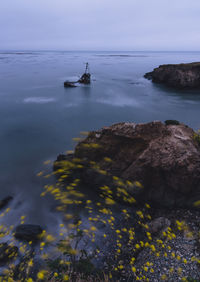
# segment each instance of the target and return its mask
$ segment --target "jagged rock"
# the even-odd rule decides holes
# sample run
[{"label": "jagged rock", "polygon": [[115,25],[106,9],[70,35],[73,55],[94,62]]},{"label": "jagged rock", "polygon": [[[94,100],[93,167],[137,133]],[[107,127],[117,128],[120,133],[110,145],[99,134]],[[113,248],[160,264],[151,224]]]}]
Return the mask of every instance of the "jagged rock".
[{"label": "jagged rock", "polygon": [[6,243],[0,243],[0,264],[4,264],[6,263],[17,256],[18,252],[18,248],[15,246],[11,246]]},{"label": "jagged rock", "polygon": [[164,217],[161,217],[157,218],[152,221],[148,224],[149,228],[149,232],[152,234],[156,234],[167,230],[168,226],[169,228],[171,224],[170,220]]},{"label": "jagged rock", "polygon": [[174,64],[162,65],[157,68],[156,68],[151,72],[145,74],[144,77],[151,80],[156,83],[162,83],[172,87],[181,88],[200,88],[200,62],[195,62],[197,63],[181,64]]},{"label": "jagged rock", "polygon": [[39,225],[24,224],[16,227],[14,237],[15,235],[15,238],[27,241],[35,241],[39,239],[39,234],[40,236],[43,230]]},{"label": "jagged rock", "polygon": [[0,209],[3,209],[6,205],[7,207],[8,203],[14,198],[12,196],[8,196],[4,198],[5,199],[0,200]]},{"label": "jagged rock", "polygon": [[[194,139],[194,131],[183,124],[177,125],[166,125],[158,121],[144,124],[126,123],[121,123],[106,127],[98,131],[91,132],[87,138],[76,146],[74,157],[95,161],[102,169],[107,170],[110,174],[118,176],[126,180],[141,182],[144,187],[140,199],[150,202],[155,206],[174,207],[193,207],[195,202],[200,200],[200,147]],[[98,185],[94,175],[86,170],[82,175],[86,184],[90,187],[94,187]],[[113,162],[105,162],[105,157],[111,158]],[[97,146],[91,148],[88,144],[97,144]]]}]

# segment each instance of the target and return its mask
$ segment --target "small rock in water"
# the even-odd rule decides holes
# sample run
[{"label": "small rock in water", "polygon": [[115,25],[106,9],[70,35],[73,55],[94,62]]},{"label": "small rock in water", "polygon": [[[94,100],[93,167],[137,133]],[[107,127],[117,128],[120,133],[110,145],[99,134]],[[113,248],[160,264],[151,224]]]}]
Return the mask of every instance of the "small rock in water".
[{"label": "small rock in water", "polygon": [[39,234],[40,236],[43,230],[39,225],[23,224],[25,225],[20,225],[16,227],[15,234],[15,238],[27,241],[35,241],[39,239]]}]

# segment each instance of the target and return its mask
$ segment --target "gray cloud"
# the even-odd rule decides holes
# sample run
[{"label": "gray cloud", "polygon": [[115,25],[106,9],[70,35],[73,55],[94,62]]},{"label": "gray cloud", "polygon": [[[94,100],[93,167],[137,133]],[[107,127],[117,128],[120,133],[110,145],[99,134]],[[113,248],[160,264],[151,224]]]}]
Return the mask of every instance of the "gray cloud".
[{"label": "gray cloud", "polygon": [[200,1],[196,0],[106,0],[1,0],[0,7],[0,49],[51,49],[74,50],[200,50],[200,34],[199,30],[200,26]]}]

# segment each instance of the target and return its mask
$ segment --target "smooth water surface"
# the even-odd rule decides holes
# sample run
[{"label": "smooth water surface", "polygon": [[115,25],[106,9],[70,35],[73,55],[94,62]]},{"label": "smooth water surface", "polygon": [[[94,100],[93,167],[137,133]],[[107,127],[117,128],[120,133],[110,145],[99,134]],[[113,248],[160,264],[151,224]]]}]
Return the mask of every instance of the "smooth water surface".
[{"label": "smooth water surface", "polygon": [[[42,180],[35,175],[42,169],[44,160],[55,160],[58,154],[74,147],[73,137],[79,136],[79,132],[97,129],[113,123],[125,121],[134,122],[147,122],[155,120],[177,119],[196,129],[200,128],[199,112],[200,108],[200,91],[179,91],[158,85],[154,85],[149,81],[143,78],[144,74],[161,64],[200,61],[200,52],[88,52],[15,52],[1,51],[0,56],[0,138],[1,142],[0,151],[0,198],[11,194],[15,197],[12,205],[13,211],[5,218],[8,222],[16,224],[20,215],[27,214],[27,222],[45,224],[49,218],[49,224],[53,226],[58,220],[52,211],[52,202],[39,197],[42,190]],[[62,83],[67,79],[75,79],[84,72],[85,62],[89,62],[92,75],[92,85],[65,89]]]}]

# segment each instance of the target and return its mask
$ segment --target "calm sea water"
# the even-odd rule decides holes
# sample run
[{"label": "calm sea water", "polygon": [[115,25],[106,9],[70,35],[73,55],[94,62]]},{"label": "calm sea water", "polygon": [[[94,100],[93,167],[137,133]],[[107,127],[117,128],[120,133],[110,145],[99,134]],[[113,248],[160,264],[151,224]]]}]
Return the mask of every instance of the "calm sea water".
[{"label": "calm sea water", "polygon": [[[195,129],[200,128],[200,91],[178,91],[158,85],[154,85],[149,81],[143,78],[144,74],[161,64],[200,61],[200,52],[68,52],[15,52],[1,51],[0,56],[0,138],[1,142],[0,151],[0,198],[11,194],[15,197],[12,206],[13,210],[3,220],[16,224],[20,215],[27,214],[27,222],[44,224],[48,221],[53,225],[58,221],[52,210],[52,204],[51,200],[40,199],[39,196],[42,190],[42,182],[36,175],[43,167],[43,162],[49,159],[54,161],[59,153],[72,149],[74,145],[72,138],[79,136],[79,132],[97,129],[110,124],[123,121],[136,122],[148,122],[154,120],[176,119],[185,123]],[[63,82],[67,79],[73,79],[82,74],[85,67],[84,62],[89,62],[92,75],[92,85],[68,89],[63,88]]]}]

